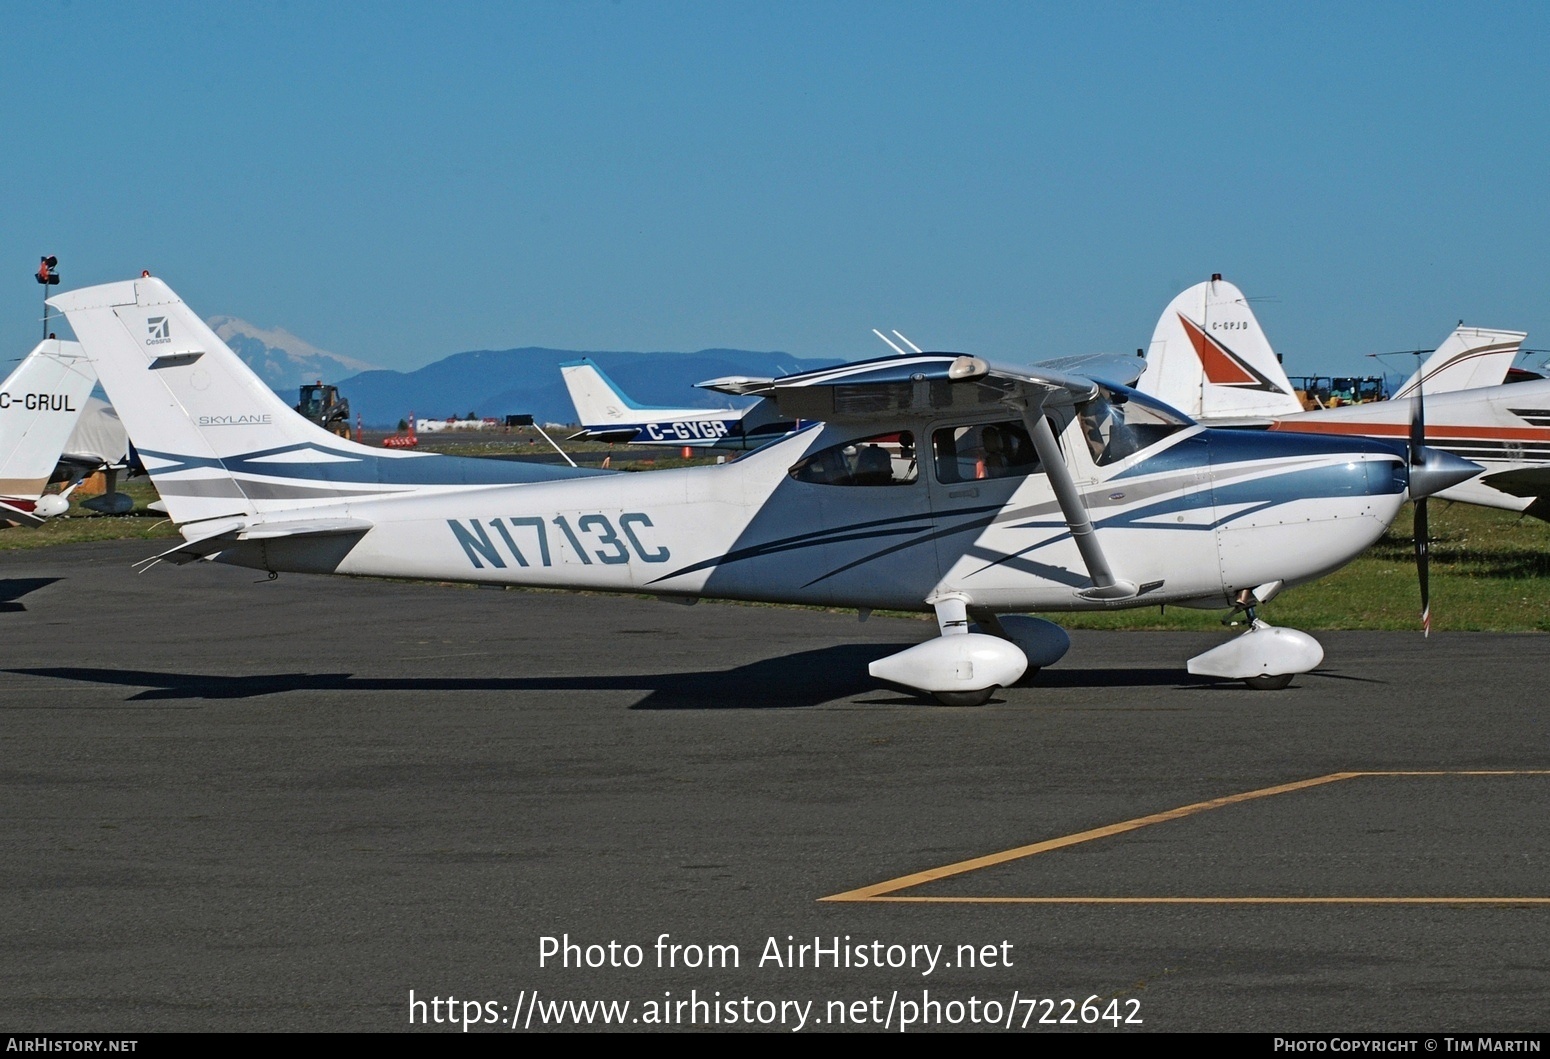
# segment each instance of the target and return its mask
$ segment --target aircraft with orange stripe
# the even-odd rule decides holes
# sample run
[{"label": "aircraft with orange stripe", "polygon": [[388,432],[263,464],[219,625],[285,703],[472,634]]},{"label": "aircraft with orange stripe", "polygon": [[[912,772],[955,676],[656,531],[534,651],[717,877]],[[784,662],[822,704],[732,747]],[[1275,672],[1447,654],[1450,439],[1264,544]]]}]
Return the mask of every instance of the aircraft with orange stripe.
[{"label": "aircraft with orange stripe", "polygon": [[1401,440],[1408,437],[1424,401],[1424,443],[1476,462],[1484,468],[1478,476],[1436,494],[1442,499],[1516,511],[1550,521],[1550,379],[1504,383],[1526,333],[1459,326],[1388,400],[1305,411],[1243,293],[1217,275],[1175,297],[1158,322],[1137,388],[1212,426],[1256,427],[1274,431]]}]

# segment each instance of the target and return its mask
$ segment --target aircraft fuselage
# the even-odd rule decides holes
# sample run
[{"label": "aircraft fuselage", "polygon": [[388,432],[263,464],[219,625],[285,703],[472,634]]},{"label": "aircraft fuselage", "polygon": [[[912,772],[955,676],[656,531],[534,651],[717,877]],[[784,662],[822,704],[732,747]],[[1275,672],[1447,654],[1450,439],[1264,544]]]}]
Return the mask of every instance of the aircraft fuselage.
[{"label": "aircraft fuselage", "polygon": [[[1107,467],[1095,465],[1073,421],[1060,440],[1114,573],[1139,586],[1134,598],[1103,603],[1081,595],[1092,583],[1046,476],[1035,470],[999,475],[960,455],[951,460],[924,442],[976,426],[960,417],[813,428],[724,465],[462,489],[438,495],[359,497],[333,505],[308,504],[305,515],[359,518],[372,526],[357,536],[240,541],[219,554],[219,560],[257,568],[855,607],[922,609],[932,594],[957,590],[987,609],[1056,611],[1183,602],[1223,606],[1239,588],[1311,580],[1341,565],[1379,538],[1405,498],[1405,464],[1396,447],[1368,440],[1206,430],[1192,426]],[[891,438],[893,479],[817,481],[816,459]]]}]

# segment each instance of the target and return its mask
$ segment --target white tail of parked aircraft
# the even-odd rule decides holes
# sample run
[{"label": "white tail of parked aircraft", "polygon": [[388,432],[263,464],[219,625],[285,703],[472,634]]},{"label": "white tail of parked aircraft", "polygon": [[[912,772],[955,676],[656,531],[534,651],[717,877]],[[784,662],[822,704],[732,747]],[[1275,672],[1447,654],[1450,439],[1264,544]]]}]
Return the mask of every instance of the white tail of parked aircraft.
[{"label": "white tail of parked aircraft", "polygon": [[713,409],[643,405],[630,398],[589,359],[562,363],[561,372],[583,428],[573,438],[628,444],[746,449],[755,447],[791,432],[798,425],[777,417],[768,402],[761,401],[742,409]]},{"label": "white tail of parked aircraft", "polygon": [[1414,398],[1419,391],[1429,395],[1502,385],[1526,336],[1526,332],[1467,327],[1460,325],[1444,341],[1392,395],[1394,399]]},{"label": "white tail of parked aircraft", "polygon": [[1166,402],[1197,419],[1216,421],[1272,417],[1304,410],[1242,291],[1216,274],[1211,280],[1186,289],[1167,306],[1158,322],[1146,356],[1147,366],[1137,388]]},{"label": "white tail of parked aircraft", "polygon": [[0,520],[33,525],[68,508],[68,501],[59,495],[45,493],[98,379],[78,343],[49,338],[38,345],[0,385]]}]

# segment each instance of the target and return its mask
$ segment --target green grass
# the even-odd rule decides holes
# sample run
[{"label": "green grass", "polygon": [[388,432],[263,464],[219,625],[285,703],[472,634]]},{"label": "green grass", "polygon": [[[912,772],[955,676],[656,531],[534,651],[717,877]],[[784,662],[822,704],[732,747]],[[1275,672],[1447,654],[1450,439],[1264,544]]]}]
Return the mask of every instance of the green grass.
[{"label": "green grass", "polygon": [[119,490],[135,499],[135,512],[129,515],[113,516],[98,514],[73,502],[66,515],[54,518],[35,528],[14,526],[0,530],[0,550],[10,551],[92,541],[134,539],[152,540],[182,539],[165,515],[145,510],[147,505],[158,497],[146,478],[119,482]]},{"label": "green grass", "polygon": [[[1431,563],[1432,628],[1441,631],[1550,632],[1550,524],[1504,511],[1433,501],[1430,521],[1433,540]],[[1334,629],[1419,630],[1419,594],[1411,541],[1413,508],[1407,507],[1386,536],[1356,561],[1317,582],[1287,591],[1260,611],[1268,622],[1309,630]],[[73,505],[70,514],[33,529],[17,527],[0,531],[0,551],[44,547],[56,544],[125,539],[162,540],[180,536],[164,516],[144,510],[156,493],[144,478],[121,483],[120,489],[136,499],[136,514],[106,517]],[[1051,618],[1067,628],[1129,630],[1198,630],[1219,628],[1225,612],[1155,607],[1120,611],[1050,614]],[[685,466],[677,453],[617,447],[613,467]],[[489,442],[490,448],[507,451],[528,449],[524,441]],[[454,444],[447,447],[467,455],[482,445]],[[713,462],[715,457],[696,457],[689,464]]]},{"label": "green grass", "polygon": [[[1550,524],[1505,511],[1433,501],[1429,514],[1432,540],[1430,574],[1433,631],[1550,631]],[[1420,601],[1412,543],[1413,508],[1406,506],[1387,535],[1354,562],[1319,581],[1286,591],[1259,612],[1270,623],[1305,629],[1357,629],[1420,630]],[[1065,627],[1090,629],[1204,629],[1217,627],[1225,612],[1169,607],[1117,612],[1051,615]]]}]

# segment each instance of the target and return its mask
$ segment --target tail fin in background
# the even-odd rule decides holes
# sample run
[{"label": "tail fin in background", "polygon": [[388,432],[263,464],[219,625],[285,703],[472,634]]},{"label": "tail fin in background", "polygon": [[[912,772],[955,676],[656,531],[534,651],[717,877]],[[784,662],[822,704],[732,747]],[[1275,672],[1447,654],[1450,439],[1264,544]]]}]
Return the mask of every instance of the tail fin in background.
[{"label": "tail fin in background", "polygon": [[1269,417],[1302,412],[1300,402],[1241,290],[1218,275],[1185,291],[1170,303],[1158,321],[1147,356],[1147,366],[1137,388],[1199,419]]},{"label": "tail fin in background", "polygon": [[62,293],[47,303],[65,313],[85,354],[89,357],[173,520],[178,523],[237,517],[286,518],[286,512],[327,507],[330,515],[352,503],[403,494],[424,494],[474,486],[510,484],[600,473],[527,463],[464,458],[369,448],[335,436],[299,415],[273,391],[159,278],[144,277]]},{"label": "tail fin in background", "polygon": [[626,395],[592,361],[583,359],[560,364],[564,381],[582,426],[595,429],[640,422],[645,419],[662,419],[680,416],[705,416],[709,411],[704,408],[678,408],[641,405]]},{"label": "tail fin in background", "polygon": [[1420,388],[1426,395],[1502,385],[1525,337],[1525,332],[1487,329],[1460,326],[1447,337],[1442,344],[1393,395],[1394,399],[1414,397]]},{"label": "tail fin in background", "polygon": [[22,501],[36,501],[43,493],[98,379],[79,344],[50,338],[40,343],[0,385],[0,496]]}]

